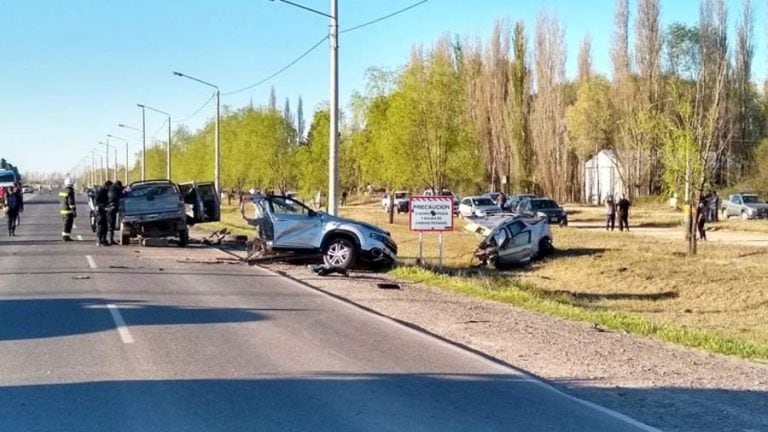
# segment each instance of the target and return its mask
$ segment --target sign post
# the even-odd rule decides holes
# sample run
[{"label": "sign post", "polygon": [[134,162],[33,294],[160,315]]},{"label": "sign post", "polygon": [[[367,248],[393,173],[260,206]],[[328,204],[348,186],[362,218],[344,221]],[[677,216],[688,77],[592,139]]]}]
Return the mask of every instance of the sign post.
[{"label": "sign post", "polygon": [[423,232],[435,232],[439,233],[439,252],[438,256],[439,260],[439,268],[442,272],[443,246],[443,232],[453,230],[453,210],[454,202],[452,196],[411,196],[409,204],[409,225],[411,231],[419,232],[419,264],[423,266]]}]

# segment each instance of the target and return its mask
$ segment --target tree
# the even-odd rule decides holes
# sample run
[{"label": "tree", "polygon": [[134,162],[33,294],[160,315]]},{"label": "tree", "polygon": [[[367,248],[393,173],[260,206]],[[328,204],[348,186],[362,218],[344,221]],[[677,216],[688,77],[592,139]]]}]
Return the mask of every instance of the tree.
[{"label": "tree", "polygon": [[578,82],[585,82],[591,79],[593,75],[592,60],[592,41],[591,37],[588,33],[582,41],[579,51],[578,60]]},{"label": "tree", "polygon": [[563,100],[562,87],[565,82],[565,65],[566,57],[563,27],[555,16],[542,11],[537,20],[535,43],[535,67],[537,92],[533,102],[533,112],[531,118],[533,145],[535,155],[536,179],[542,192],[559,200],[565,200],[570,191],[562,180],[568,174],[569,162],[564,121],[565,104]]},{"label": "tree", "polygon": [[306,125],[303,110],[303,101],[301,96],[299,96],[297,107],[296,129],[297,135],[297,143],[303,143]]},{"label": "tree", "polygon": [[292,125],[293,125],[294,121],[292,112],[291,111],[290,102],[289,98],[286,97],[283,110],[283,118]]},{"label": "tree", "polygon": [[513,158],[517,163],[516,170],[516,181],[519,188],[527,192],[532,192],[533,182],[532,174],[533,170],[533,154],[529,129],[531,102],[531,81],[530,71],[527,60],[528,56],[527,40],[523,22],[517,22],[514,27],[512,44],[514,60],[510,67],[510,89],[507,102],[509,113],[508,129],[510,144],[512,148]]},{"label": "tree", "polygon": [[274,86],[273,85],[270,89],[270,93],[269,97],[268,106],[269,109],[275,111],[277,110],[277,98]]},{"label": "tree", "polygon": [[606,78],[598,76],[581,83],[579,87],[575,104],[568,108],[566,115],[571,144],[579,158],[581,163],[585,162],[586,157],[600,150],[612,147],[616,118],[611,99],[611,84]]}]

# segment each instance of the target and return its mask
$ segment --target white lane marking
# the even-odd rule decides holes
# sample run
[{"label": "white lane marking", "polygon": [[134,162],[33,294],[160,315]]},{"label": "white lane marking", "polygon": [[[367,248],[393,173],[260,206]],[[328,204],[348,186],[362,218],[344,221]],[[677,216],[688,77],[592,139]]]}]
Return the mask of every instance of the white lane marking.
[{"label": "white lane marking", "polygon": [[107,304],[108,308],[116,325],[117,330],[124,344],[130,344],[134,343],[134,340],[128,329],[124,320],[117,307],[113,304]]},{"label": "white lane marking", "polygon": [[97,266],[92,256],[90,255],[86,255],[86,259],[91,269],[97,269]]},{"label": "white lane marking", "polygon": [[77,229],[77,226],[74,222],[73,225],[73,229]]},{"label": "white lane marking", "polygon": [[77,235],[77,237],[76,237],[78,241],[84,241],[84,237],[83,239],[82,235]]},{"label": "white lane marking", "polygon": [[520,376],[526,381],[574,402],[595,410],[607,416],[628,424],[642,431],[649,432],[662,432],[661,430],[619,412],[569,394],[527,373],[521,369],[517,369],[494,361],[475,352],[466,349],[442,339],[403,324],[390,317],[367,311],[358,306],[354,301],[345,301],[326,292],[312,288],[296,280],[284,276],[272,270],[259,266],[259,269],[286,282],[329,299],[359,313],[365,314],[383,322],[393,325],[427,340],[445,347],[458,353],[474,358],[503,373]]}]

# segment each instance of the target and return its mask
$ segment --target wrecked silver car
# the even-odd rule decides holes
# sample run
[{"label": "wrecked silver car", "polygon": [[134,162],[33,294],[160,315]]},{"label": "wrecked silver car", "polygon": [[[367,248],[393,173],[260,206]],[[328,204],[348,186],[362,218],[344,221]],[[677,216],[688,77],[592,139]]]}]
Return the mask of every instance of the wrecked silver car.
[{"label": "wrecked silver car", "polygon": [[534,259],[541,258],[554,251],[551,229],[550,225],[546,217],[529,218],[517,215],[515,216],[501,216],[488,218],[481,222],[475,222],[472,230],[485,236],[484,240],[479,245],[474,254],[480,265],[485,265],[502,268],[527,264]]},{"label": "wrecked silver car", "polygon": [[251,202],[243,206],[241,212],[244,219],[258,230],[258,239],[262,241],[269,252],[286,252],[309,255],[321,253],[325,264],[330,267],[347,268],[352,266],[359,260],[378,266],[388,266],[395,262],[397,254],[397,246],[389,232],[370,224],[330,215],[323,212],[315,211],[296,200],[288,197],[255,195]]}]

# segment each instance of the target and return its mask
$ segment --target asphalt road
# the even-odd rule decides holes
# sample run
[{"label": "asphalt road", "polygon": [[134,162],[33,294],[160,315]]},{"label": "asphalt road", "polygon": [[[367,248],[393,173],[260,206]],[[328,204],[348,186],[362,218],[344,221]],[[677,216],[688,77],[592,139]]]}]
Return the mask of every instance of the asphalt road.
[{"label": "asphalt road", "polygon": [[203,248],[98,247],[88,228],[84,202],[74,234],[83,240],[66,244],[59,239],[62,226],[54,196],[30,198],[15,238],[0,238],[0,431],[443,431],[643,431],[654,430],[622,415],[566,395],[519,372],[344,303],[261,269],[242,266],[179,263],[186,256],[209,259],[221,252]]}]

